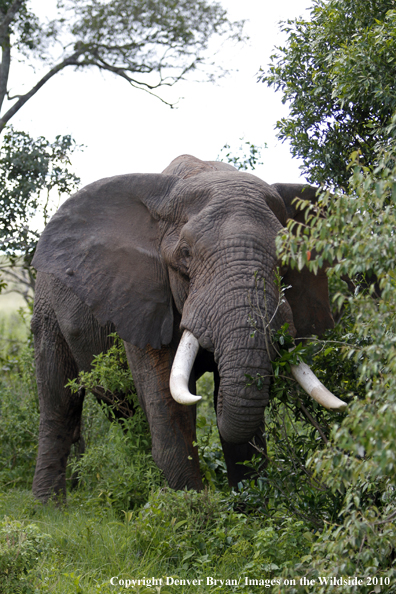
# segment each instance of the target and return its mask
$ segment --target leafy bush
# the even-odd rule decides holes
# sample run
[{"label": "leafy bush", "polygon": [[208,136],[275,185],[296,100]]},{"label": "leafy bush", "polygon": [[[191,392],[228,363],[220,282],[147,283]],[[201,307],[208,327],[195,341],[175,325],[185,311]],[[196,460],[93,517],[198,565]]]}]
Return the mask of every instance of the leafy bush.
[{"label": "leafy bush", "polygon": [[15,520],[11,521],[7,519],[0,523],[0,593],[5,594],[33,594],[34,591],[29,576],[30,571],[36,564],[40,555],[49,551],[51,544],[51,537],[47,534],[42,533],[36,524],[20,522]]},{"label": "leafy bush", "polygon": [[[137,405],[137,398],[133,381],[127,362],[123,341],[114,333],[114,342],[108,351],[94,357],[91,371],[80,373],[78,379],[71,380],[68,384],[72,391],[77,392],[82,386],[101,400],[100,408],[90,395],[86,398],[83,416],[83,424],[87,448],[84,454],[71,461],[69,465],[73,478],[79,478],[80,495],[84,492],[85,499],[95,506],[101,502],[113,507],[119,514],[124,510],[138,508],[146,502],[151,491],[163,484],[163,478],[151,455],[151,439],[148,424],[143,412]],[[112,419],[112,423],[104,422],[105,417]]]},{"label": "leafy bush", "polygon": [[[312,575],[331,576],[352,575],[358,571],[362,577],[393,578],[395,571],[394,565],[396,502],[393,488],[396,478],[395,452],[396,434],[394,420],[396,412],[395,289],[395,249],[393,238],[396,221],[396,153],[392,143],[377,153],[377,164],[372,168],[362,166],[358,153],[352,155],[349,193],[322,194],[319,210],[310,208],[306,221],[296,233],[284,232],[279,240],[283,260],[309,266],[314,270],[327,261],[334,264],[329,273],[332,277],[349,279],[356,286],[353,295],[342,289],[335,297],[337,303],[348,308],[353,320],[354,343],[342,345],[342,356],[356,366],[356,395],[350,404],[348,414],[332,427],[329,446],[312,453],[308,467],[329,486],[333,494],[342,499],[337,521],[326,527],[305,563],[298,571],[307,571]],[[370,592],[374,585],[368,583],[359,592]],[[395,136],[396,124],[395,118],[388,134]],[[392,580],[387,592],[396,591],[396,586]],[[316,253],[312,260],[307,257],[307,252]],[[326,210],[326,220],[322,216],[322,209]],[[378,592],[379,583],[373,589]]]},{"label": "leafy bush", "polygon": [[[237,569],[247,575],[272,574],[274,570],[289,566],[308,552],[313,538],[303,523],[289,519],[283,523],[269,522],[262,528],[257,518],[233,510],[229,499],[220,493],[207,490],[201,493],[189,492],[159,492],[152,495],[149,501],[140,512],[134,523],[138,548],[146,555],[155,556],[180,570],[198,572],[215,564],[220,574],[228,568]],[[308,539],[303,537],[303,533],[308,534]]]},{"label": "leafy bush", "polygon": [[84,454],[76,460],[71,462],[71,470],[78,476],[80,495],[84,495],[85,501],[97,506],[101,502],[112,507],[120,513],[124,510],[136,509],[146,502],[151,491],[162,485],[163,481],[161,473],[153,461],[151,454],[151,441],[147,422],[140,408],[131,419],[121,420],[122,428],[118,422],[106,423],[107,427],[102,427],[101,435],[91,438],[91,444]]},{"label": "leafy bush", "polygon": [[133,415],[137,405],[137,397],[133,380],[128,364],[125,350],[123,342],[115,332],[109,336],[113,339],[113,344],[107,351],[94,356],[91,366],[91,371],[87,372],[80,372],[78,379],[71,379],[67,385],[74,394],[82,387],[93,394],[100,402],[106,406],[105,411],[110,418],[123,418],[127,419]]},{"label": "leafy bush", "polygon": [[228,510],[227,502],[223,501],[220,493],[211,493],[207,490],[202,493],[183,491],[174,492],[170,491],[155,493],[140,512],[135,522],[138,547],[147,554],[155,555],[160,559],[165,559],[173,565],[186,570],[191,567],[200,568],[208,562],[211,557],[220,555],[227,548],[236,542],[233,536],[236,532],[243,533],[242,525],[246,523],[246,518],[242,515]]}]

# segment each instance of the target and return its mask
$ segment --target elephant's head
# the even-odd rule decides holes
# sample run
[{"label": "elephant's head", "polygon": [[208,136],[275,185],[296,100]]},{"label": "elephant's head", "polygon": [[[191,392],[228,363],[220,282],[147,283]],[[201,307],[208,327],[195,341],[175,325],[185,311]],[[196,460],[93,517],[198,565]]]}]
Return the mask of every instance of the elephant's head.
[{"label": "elephant's head", "polygon": [[[267,402],[271,371],[272,350],[267,328],[276,329],[286,322],[295,336],[319,334],[333,325],[328,298],[327,278],[324,272],[316,276],[306,271],[284,270],[285,280],[291,287],[282,303],[275,280],[276,265],[275,237],[288,218],[296,215],[293,200],[296,195],[314,200],[315,190],[307,186],[278,184],[270,186],[252,174],[242,173],[223,163],[204,162],[187,155],[177,158],[162,174],[131,174],[101,180],[86,187],[64,203],[47,226],[39,243],[33,263],[37,269],[54,274],[91,308],[100,323],[113,322],[119,334],[124,340],[142,348],[149,344],[156,349],[172,341],[175,315],[181,318],[180,329],[189,331],[203,348],[212,353],[220,375],[220,383],[217,407],[219,429],[225,441],[238,443],[248,441],[260,425]],[[260,311],[267,329],[253,335],[249,318],[252,304]],[[246,374],[254,376],[258,373],[265,377],[265,387],[259,390],[255,384],[247,386]]]}]

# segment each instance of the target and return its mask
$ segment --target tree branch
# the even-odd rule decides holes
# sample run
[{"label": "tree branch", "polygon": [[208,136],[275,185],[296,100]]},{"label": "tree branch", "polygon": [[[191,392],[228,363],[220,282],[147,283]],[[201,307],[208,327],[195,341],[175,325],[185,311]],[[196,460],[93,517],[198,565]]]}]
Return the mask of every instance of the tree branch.
[{"label": "tree branch", "polygon": [[309,412],[306,408],[301,400],[299,398],[299,404],[303,412],[313,426],[315,427],[319,434],[322,439],[325,443],[328,446],[329,442],[322,429],[316,420]]},{"label": "tree branch", "polygon": [[19,100],[0,118],[0,132],[3,130],[7,123],[32,96],[34,96],[41,87],[56,74],[67,66],[71,65],[80,66],[77,61],[78,57],[84,53],[84,49],[78,49],[76,52],[52,68],[29,92],[21,96]]},{"label": "tree branch", "polygon": [[9,75],[11,56],[10,36],[7,34],[0,37],[1,41],[2,59],[0,66],[0,112],[2,107],[4,100],[7,94],[7,88]]},{"label": "tree branch", "polygon": [[101,70],[105,70],[113,73],[125,79],[132,87],[142,90],[155,97],[165,104],[173,108],[176,104],[168,102],[152,91],[155,89],[165,85],[172,86],[182,78],[188,69],[183,70],[181,74],[169,82],[165,82],[166,79],[161,78],[159,83],[153,85],[134,79],[128,75],[124,68],[112,66],[101,59],[97,58],[98,61],[90,63],[89,65],[96,66]]}]

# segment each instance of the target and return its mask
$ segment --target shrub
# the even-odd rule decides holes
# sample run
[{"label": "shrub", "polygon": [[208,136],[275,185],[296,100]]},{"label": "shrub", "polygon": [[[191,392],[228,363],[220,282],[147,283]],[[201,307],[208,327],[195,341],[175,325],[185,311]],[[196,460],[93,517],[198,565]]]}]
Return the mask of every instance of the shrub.
[{"label": "shrub", "polygon": [[34,590],[28,575],[37,563],[40,555],[46,552],[51,548],[51,537],[47,534],[42,533],[36,524],[20,522],[15,520],[11,521],[6,519],[0,523],[0,594],[33,594]]}]

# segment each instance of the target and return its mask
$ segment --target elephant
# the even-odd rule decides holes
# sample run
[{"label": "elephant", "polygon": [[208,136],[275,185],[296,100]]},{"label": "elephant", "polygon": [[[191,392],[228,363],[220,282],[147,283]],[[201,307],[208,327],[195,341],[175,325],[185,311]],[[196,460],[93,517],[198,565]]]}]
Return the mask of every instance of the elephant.
[{"label": "elephant", "polygon": [[[333,325],[325,270],[313,272],[283,267],[282,274],[287,287],[286,299],[280,299],[275,274],[278,264],[274,239],[290,218],[302,217],[294,202],[295,197],[316,201],[316,189],[305,184],[267,184],[256,176],[220,162],[204,161],[184,154],[173,161],[161,174],[128,174],[102,179],[83,188],[64,202],[47,225],[39,241],[33,261],[37,274],[35,302],[32,320],[40,410],[39,447],[33,486],[34,495],[43,502],[53,495],[66,496],[66,466],[72,443],[78,439],[84,393],[72,394],[65,385],[81,371],[90,369],[93,356],[107,349],[111,343],[110,333],[115,330],[124,342],[139,401],[148,421],[152,438],[152,456],[172,489],[203,489],[196,443],[196,411],[195,380],[206,371],[214,372],[217,422],[230,484],[236,486],[247,471],[239,462],[250,459],[255,451],[251,439],[262,436],[264,411],[268,402],[273,348],[266,331],[253,333],[249,318],[256,279],[265,279],[265,291],[256,291],[259,307],[268,314],[268,326],[275,331],[288,322],[290,333],[297,338],[321,334]],[[319,399],[333,398],[326,406],[335,408],[341,403],[310,375],[308,390]],[[246,375],[256,377],[258,373],[264,378],[261,389],[253,382],[247,382]],[[296,366],[295,375],[306,376],[306,370]]]}]

